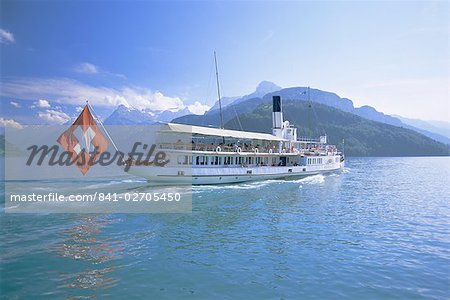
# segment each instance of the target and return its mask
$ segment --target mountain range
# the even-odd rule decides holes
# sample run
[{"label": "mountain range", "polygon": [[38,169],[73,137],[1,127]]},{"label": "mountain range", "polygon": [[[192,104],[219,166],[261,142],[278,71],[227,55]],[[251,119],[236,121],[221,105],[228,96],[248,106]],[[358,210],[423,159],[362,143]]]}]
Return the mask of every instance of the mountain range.
[{"label": "mountain range", "polygon": [[[301,87],[283,88],[269,81],[262,81],[257,87],[253,93],[240,97],[225,97],[221,98],[224,122],[226,122],[233,118],[238,114],[252,111],[260,104],[270,102],[272,95],[276,94],[281,96],[286,100],[292,99],[302,101],[310,101],[314,103],[322,104],[347,112],[351,113],[366,119],[399,127],[407,128],[413,130],[441,143],[450,144],[450,123],[441,122],[437,124],[432,124],[426,121],[403,118],[404,117],[387,115],[370,106],[355,107],[352,101],[347,98],[342,98],[334,93],[311,88],[308,96],[308,87]],[[187,108],[176,112],[166,111],[157,113],[150,111],[142,111],[121,105],[105,120],[105,124],[116,124],[120,125],[141,124],[150,124],[156,122],[168,122],[170,121],[216,127],[219,126],[219,105],[218,101],[203,115],[197,115],[191,114]],[[239,105],[244,102],[246,105]]]},{"label": "mountain range", "polygon": [[[349,156],[438,156],[450,154],[449,146],[436,141],[412,130],[374,121],[322,104],[314,104],[314,118],[304,117],[310,114],[312,109],[308,101],[298,100],[284,100],[282,109],[289,114],[283,114],[298,128],[300,136],[315,137],[327,134],[329,143],[337,145],[341,149],[345,149],[345,154]],[[245,130],[270,133],[272,129],[272,105],[264,102],[251,112],[242,114],[231,119],[225,124],[225,128],[236,129],[245,128]],[[345,139],[345,147],[341,142]]]},{"label": "mountain range", "polygon": [[[323,106],[334,109],[328,118],[336,118],[340,120],[352,119],[348,116],[341,118],[337,115],[344,113],[359,117],[366,127],[371,127],[374,132],[379,132],[378,123],[391,126],[386,128],[404,137],[406,131],[400,134],[399,130],[409,130],[409,136],[413,132],[444,144],[450,145],[450,123],[427,121],[387,115],[370,106],[355,107],[350,99],[340,97],[334,93],[306,87],[299,87],[283,88],[269,81],[263,81],[257,87],[254,92],[244,96],[224,97],[221,100],[223,116],[226,128],[249,130],[255,129],[253,124],[247,124],[249,116],[255,117],[254,113],[259,111],[265,105],[271,105],[272,95],[280,95],[285,103],[297,103],[301,106],[308,102],[309,110],[298,110],[300,116],[293,113],[296,109],[290,110],[285,108],[284,112],[286,120],[295,121],[302,133],[315,133],[309,126],[317,115],[317,110],[324,110]],[[142,110],[120,105],[112,112],[100,107],[96,109],[100,116],[110,115],[105,118],[100,117],[106,125],[115,125],[152,124],[156,122],[172,122],[204,126],[218,127],[220,118],[218,101],[203,115],[196,115],[191,113],[187,107],[178,111],[162,111]],[[71,124],[78,113],[80,107],[57,104],[46,103],[50,106],[45,108],[34,105],[26,107],[24,103],[12,106],[2,105],[5,113],[21,124],[43,124],[42,116],[46,117],[48,115],[38,115],[44,110],[51,117],[59,118],[61,112],[66,124]],[[367,148],[363,151],[359,150],[353,151],[354,155],[382,155],[380,151],[373,152],[366,150],[374,146],[369,142],[354,141]],[[352,134],[358,136],[358,132],[352,132],[345,123],[340,124],[342,132],[346,132],[350,135],[343,138],[349,139],[348,149],[352,149]],[[267,116],[257,116],[262,121],[271,116],[270,110]],[[420,141],[420,143],[431,143],[428,139]],[[326,123],[322,123],[321,127],[327,127]],[[415,136],[414,140],[419,141],[419,137]],[[322,122],[329,122],[325,118]],[[410,155],[406,151],[404,155]],[[333,133],[334,129],[329,128]]]},{"label": "mountain range", "polygon": [[119,105],[113,112],[110,116],[106,118],[103,122],[106,125],[137,125],[152,124],[156,122],[169,122],[174,119],[191,113],[187,107],[181,110],[173,112],[168,110],[160,112],[156,112],[148,110],[140,110],[128,107],[124,105]]},{"label": "mountain range", "polygon": [[[359,156],[449,155],[450,137],[429,130],[433,127],[426,127],[422,124],[405,122],[396,117],[384,114],[369,106],[355,107],[350,99],[340,97],[333,93],[305,87],[294,87],[277,90],[273,90],[261,97],[254,93],[235,100],[222,106],[225,128],[263,132],[271,132],[271,103],[273,95],[280,95],[284,103],[288,103],[283,109],[285,118],[295,124],[299,129],[300,135],[307,136],[316,136],[327,133],[332,143],[339,144],[341,139],[346,139],[347,155]],[[177,118],[171,122],[205,126],[218,127],[220,118],[218,109],[212,109],[203,116],[193,115],[188,115]]]},{"label": "mountain range", "polygon": [[[366,119],[399,127],[407,128],[415,131],[442,143],[446,144],[450,144],[450,122],[447,130],[443,129],[446,123],[445,122],[438,128],[425,121],[418,120],[414,120],[387,115],[370,106],[355,107],[353,103],[350,99],[340,97],[334,93],[311,88],[303,87],[281,88],[270,82],[264,81],[258,87],[254,93],[238,98],[230,102],[222,103],[223,114],[225,123],[238,113],[249,112],[262,103],[270,103],[273,95],[279,95],[285,100],[311,101],[313,103],[323,104],[343,111],[351,113]],[[188,115],[174,120],[174,122],[191,123],[200,124],[206,126],[218,126],[219,114],[217,103],[203,116]],[[245,106],[239,105],[245,101]],[[265,94],[263,91],[269,91]]]},{"label": "mountain range", "polygon": [[[352,156],[410,156],[433,155],[449,155],[449,146],[434,140],[422,134],[405,127],[401,127],[367,119],[352,113],[343,111],[324,104],[316,103],[312,106],[309,101],[288,99],[284,98],[283,103],[284,118],[299,128],[299,136],[319,136],[324,134],[328,135],[330,143],[340,145],[342,140],[345,139],[346,154]],[[227,106],[223,111],[225,122],[225,128],[270,133],[272,124],[272,103],[266,100],[267,95],[262,98],[252,98],[234,105]],[[218,114],[208,114],[204,116],[196,116],[190,115],[177,118],[173,122],[193,125],[208,126],[219,126]]]}]

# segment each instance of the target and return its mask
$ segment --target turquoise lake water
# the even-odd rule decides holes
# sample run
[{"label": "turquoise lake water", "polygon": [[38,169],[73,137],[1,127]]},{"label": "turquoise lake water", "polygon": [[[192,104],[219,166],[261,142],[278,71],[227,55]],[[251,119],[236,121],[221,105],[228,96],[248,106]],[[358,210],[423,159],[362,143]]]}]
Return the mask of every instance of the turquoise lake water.
[{"label": "turquoise lake water", "polygon": [[[3,208],[0,217],[1,245],[0,258],[0,297],[7,299],[83,299],[87,298],[130,299],[329,299],[450,299],[450,158],[348,158],[346,168],[341,174],[319,175],[291,181],[269,181],[221,186],[202,186],[193,188],[193,213],[186,214],[6,214]],[[129,188],[131,182],[118,180],[114,182],[120,188]],[[133,184],[139,187],[146,184],[137,179]]]}]

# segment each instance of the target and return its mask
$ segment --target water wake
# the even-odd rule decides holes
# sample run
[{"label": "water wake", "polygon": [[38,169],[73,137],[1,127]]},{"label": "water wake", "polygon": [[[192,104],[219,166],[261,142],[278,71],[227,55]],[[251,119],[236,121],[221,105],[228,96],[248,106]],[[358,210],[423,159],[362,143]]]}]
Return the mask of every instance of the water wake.
[{"label": "water wake", "polygon": [[306,184],[321,184],[325,182],[325,176],[321,174],[317,174],[319,175],[314,175],[310,176],[300,179],[292,181],[292,182]]}]

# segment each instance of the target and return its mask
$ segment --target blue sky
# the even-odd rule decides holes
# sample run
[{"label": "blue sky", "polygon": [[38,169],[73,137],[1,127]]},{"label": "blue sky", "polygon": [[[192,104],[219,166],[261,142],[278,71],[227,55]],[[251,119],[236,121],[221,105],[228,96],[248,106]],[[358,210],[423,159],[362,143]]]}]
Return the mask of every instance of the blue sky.
[{"label": "blue sky", "polygon": [[201,111],[204,104],[212,106],[216,99],[213,72],[213,49],[218,52],[222,94],[226,96],[246,95],[252,92],[261,80],[270,80],[283,87],[296,86],[309,86],[333,92],[353,100],[357,106],[370,105],[386,113],[431,120],[449,120],[449,72],[450,68],[449,45],[449,2],[409,2],[405,1],[349,2],[265,2],[185,1],[181,2],[133,1],[1,1],[1,98],[3,102],[29,101],[33,103],[40,99],[63,104],[82,105],[81,98],[88,97],[97,106],[109,108],[125,101],[138,108],[178,109],[185,105],[193,105]]}]

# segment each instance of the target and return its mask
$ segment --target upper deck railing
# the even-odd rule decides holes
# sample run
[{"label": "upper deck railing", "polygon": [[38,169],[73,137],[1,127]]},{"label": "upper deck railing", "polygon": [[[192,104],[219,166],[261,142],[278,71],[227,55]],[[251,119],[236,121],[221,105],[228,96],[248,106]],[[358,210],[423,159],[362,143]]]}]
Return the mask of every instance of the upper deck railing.
[{"label": "upper deck railing", "polygon": [[[193,143],[174,142],[176,143],[162,143],[158,145],[160,149],[170,150],[193,151],[221,153],[264,154],[279,154],[278,148],[274,146],[271,147],[258,145],[257,146],[244,144],[240,145],[226,144],[215,144]],[[324,155],[337,153],[336,147],[332,145],[327,145],[329,146],[300,148],[298,149],[293,147],[289,148],[282,148],[281,154],[289,154],[320,155]]]},{"label": "upper deck railing", "polygon": [[298,138],[299,143],[300,142],[313,143],[320,143],[320,139],[316,138],[305,137],[302,137]]}]

